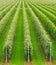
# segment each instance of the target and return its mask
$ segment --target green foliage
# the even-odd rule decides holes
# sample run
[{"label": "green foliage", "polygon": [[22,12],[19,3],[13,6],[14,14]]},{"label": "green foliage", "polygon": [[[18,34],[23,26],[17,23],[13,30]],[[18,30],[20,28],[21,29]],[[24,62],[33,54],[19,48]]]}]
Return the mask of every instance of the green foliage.
[{"label": "green foliage", "polygon": [[[12,50],[13,42],[15,34],[17,24],[18,14],[21,2],[18,7],[14,17],[12,21],[10,29],[6,38],[5,43],[3,50],[8,52],[7,54],[8,58],[7,56],[8,59],[11,58]],[[6,58],[5,55],[3,56]],[[6,50],[7,48],[8,50],[9,51]],[[5,52],[3,53],[5,54]]]},{"label": "green foliage", "polygon": [[50,44],[52,44],[52,43],[47,33],[40,22],[38,18],[37,16],[36,18],[36,16],[32,10],[29,6],[30,5],[27,5],[29,10],[29,15],[31,12],[31,17],[34,25],[36,29],[37,34],[38,36],[39,42],[43,49],[45,54],[48,58],[48,60],[50,56],[47,55],[50,55]]},{"label": "green foliage", "polygon": [[32,4],[32,9],[33,9],[35,13],[38,17],[45,28],[50,34],[50,36],[51,34],[54,39],[55,41],[56,39],[56,27],[52,21],[50,21],[50,19],[38,9],[34,6]]},{"label": "green foliage", "polygon": [[[24,47],[25,51],[25,60],[27,61],[29,61],[27,60],[32,61],[32,56],[33,52],[32,54],[33,50],[33,49],[31,41],[30,32],[28,22],[26,13],[24,5],[24,1],[23,4],[23,11],[24,23],[24,43],[25,49]],[[29,56],[29,57],[28,58],[28,56]]]}]

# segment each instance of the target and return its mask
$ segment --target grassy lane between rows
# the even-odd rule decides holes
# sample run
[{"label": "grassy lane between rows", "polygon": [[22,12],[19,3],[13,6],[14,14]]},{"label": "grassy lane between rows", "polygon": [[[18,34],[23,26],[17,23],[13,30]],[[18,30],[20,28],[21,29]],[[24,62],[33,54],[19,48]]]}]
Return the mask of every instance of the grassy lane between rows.
[{"label": "grassy lane between rows", "polygon": [[29,26],[31,38],[33,47],[33,62],[32,60],[33,64],[34,65],[38,65],[36,64],[41,65],[46,65],[46,62],[42,54],[41,53],[39,44],[36,38],[35,31],[33,27],[31,18],[28,16],[30,16],[28,12],[28,8],[26,11],[27,11],[27,15]]},{"label": "grassy lane between rows", "polygon": [[24,65],[24,50],[23,37],[24,39],[23,33],[24,35],[23,30],[23,17],[22,8],[19,13],[18,21],[17,25],[16,32],[14,40],[13,51],[11,61],[11,65]]},{"label": "grassy lane between rows", "polygon": [[[54,24],[52,23],[53,22],[49,20],[48,17],[45,16],[42,12],[32,5],[32,7],[31,5],[32,9],[41,22],[43,26],[47,32],[48,34],[49,32],[50,38],[51,36],[54,40],[55,42],[56,38],[56,28]],[[43,23],[43,21],[44,21],[44,22]]]},{"label": "grassy lane between rows", "polygon": [[52,47],[53,51],[53,61],[55,65],[56,65],[56,42],[53,41]]},{"label": "grassy lane between rows", "polygon": [[48,11],[56,16],[56,11],[52,10],[52,9],[45,5],[45,6],[37,4],[38,5]]},{"label": "grassy lane between rows", "polygon": [[10,25],[12,21],[16,10],[12,13],[11,14],[11,15],[8,20],[8,22],[2,34],[0,34],[0,65],[2,63],[3,59],[3,46],[8,32],[10,27]]},{"label": "grassy lane between rows", "polygon": [[[45,30],[47,31],[48,35],[50,35],[50,39],[51,39],[53,44],[52,45],[53,57],[53,61],[55,65],[56,65],[56,51],[55,53],[56,49],[56,44],[54,43],[56,43],[52,38],[52,37],[48,32],[50,31]],[[46,29],[47,26],[43,25],[45,29]],[[46,23],[47,23],[47,22],[46,21]]]},{"label": "grassy lane between rows", "polygon": [[44,7],[37,5],[34,6],[38,8],[36,9],[38,9],[50,19],[50,21],[52,21],[55,25],[56,27],[56,21],[55,23],[56,19],[56,16],[52,13],[51,12],[46,10]]},{"label": "grassy lane between rows", "polygon": [[0,20],[2,20],[4,16],[8,13],[13,6],[12,4],[10,5],[4,9],[4,10],[0,12]]},{"label": "grassy lane between rows", "polygon": [[[54,11],[55,12],[56,12],[56,8],[52,6],[46,5],[45,6],[45,7],[50,9]],[[42,6],[44,6],[43,3]],[[56,5],[56,4],[55,3],[55,5]]]},{"label": "grassy lane between rows", "polygon": [[56,46],[55,41],[52,41],[54,40],[50,37],[52,42],[53,42],[53,48],[52,46],[53,52],[53,59],[55,65],[56,63],[56,51],[55,53],[56,49]]}]

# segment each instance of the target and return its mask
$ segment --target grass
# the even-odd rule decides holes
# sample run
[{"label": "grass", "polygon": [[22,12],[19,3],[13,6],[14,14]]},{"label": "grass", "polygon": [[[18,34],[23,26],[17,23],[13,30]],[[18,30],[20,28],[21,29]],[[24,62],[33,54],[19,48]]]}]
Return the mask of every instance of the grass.
[{"label": "grass", "polygon": [[28,20],[29,22],[28,21],[29,25],[30,33],[32,42],[33,48],[33,65],[38,65],[36,64],[41,65],[46,65],[46,62],[44,58],[41,53],[39,44],[36,38],[35,31],[32,24],[32,21],[29,16],[31,15],[28,15],[29,14],[27,9],[27,14]]},{"label": "grass", "polygon": [[56,25],[56,21],[55,23],[56,19],[56,18],[54,14],[48,11],[43,7],[36,5],[37,8],[44,14]]},{"label": "grass", "polygon": [[[21,8],[19,13],[18,16],[18,21],[16,30],[14,40],[12,52],[12,56],[10,61],[10,65],[24,65],[25,64],[24,51],[24,41],[23,43],[24,39],[24,35],[23,22],[24,22],[23,19],[23,15],[22,6],[23,6],[21,3]],[[30,14],[28,12],[27,6],[25,5],[27,16],[29,27],[31,39],[33,48],[33,52],[32,61],[33,65],[47,65],[46,61],[40,48],[40,43],[39,43],[37,38],[39,37],[36,36],[36,32],[33,25],[32,20],[30,17]],[[49,11],[49,8],[47,7],[46,9],[46,6],[42,7],[44,5],[37,6],[35,5],[38,10],[34,11],[36,10],[33,8],[32,9],[41,22],[43,26],[47,32],[50,36],[50,37],[54,38],[52,37],[56,35],[56,33],[55,35],[56,31],[55,33],[56,29],[54,32],[51,30],[55,30],[54,29],[51,25],[49,22],[49,24],[47,23],[49,20],[54,23],[55,23],[54,25],[55,27],[56,24],[55,20],[56,22],[56,19],[54,15],[55,14],[53,9],[51,8],[54,6],[49,6],[51,7]],[[11,15],[8,20],[8,22],[2,33],[1,35],[0,33],[0,65],[2,64],[3,60],[3,46],[5,42],[6,37],[10,28],[11,23],[13,19],[15,12],[15,10],[13,14],[11,12]],[[53,59],[54,65],[56,65],[56,44],[54,43],[56,43],[54,39],[52,46],[53,52]],[[52,36],[50,33],[53,33],[53,34]],[[37,4],[35,1],[34,4],[36,3]],[[17,4],[16,8],[18,6]],[[51,9],[53,11],[50,11]],[[46,20],[45,17],[44,16],[46,16]],[[55,38],[56,40],[56,37]],[[52,42],[52,39],[51,40]]]},{"label": "grass", "polygon": [[[32,7],[32,8],[34,12],[41,22],[46,31],[56,40],[56,28],[54,24],[53,24],[51,20],[47,19],[49,18],[45,16],[47,15],[44,14],[39,10],[35,7]],[[43,23],[43,21],[44,21],[44,22]]]},{"label": "grass", "polygon": [[14,16],[15,12],[12,14],[12,12],[10,17],[9,17],[7,25],[6,25],[5,29],[4,29],[2,34],[0,34],[0,64],[3,60],[3,46],[5,42],[6,37],[10,27],[10,25]]},{"label": "grass", "polygon": [[[19,65],[21,65],[19,64],[24,65],[24,50],[23,37],[24,39],[23,32],[23,15],[22,10],[20,10],[18,20],[16,31],[14,41],[13,49],[13,53],[11,54],[13,54],[11,60],[11,64]],[[16,60],[15,61],[15,59],[16,59]]]},{"label": "grass", "polygon": [[54,40],[52,46],[53,46],[52,50],[53,48],[53,61],[55,65],[56,65],[56,42]]}]

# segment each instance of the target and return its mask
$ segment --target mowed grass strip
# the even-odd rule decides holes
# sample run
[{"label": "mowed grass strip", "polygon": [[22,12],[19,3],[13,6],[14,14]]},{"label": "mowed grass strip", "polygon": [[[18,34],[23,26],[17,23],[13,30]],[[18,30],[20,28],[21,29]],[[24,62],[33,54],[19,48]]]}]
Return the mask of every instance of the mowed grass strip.
[{"label": "mowed grass strip", "polygon": [[[55,26],[50,19],[47,18],[49,17],[45,17],[47,16],[43,14],[45,13],[43,13],[35,7],[34,6],[30,4],[32,8],[32,9],[41,22],[45,29],[55,41],[56,39],[56,27]],[[43,23],[43,21],[44,21],[44,22]]]},{"label": "mowed grass strip", "polygon": [[17,26],[15,36],[14,40],[13,51],[11,61],[11,65],[24,65],[24,47],[23,40],[24,38],[23,33],[24,35],[23,30],[23,17],[22,8],[19,13]]},{"label": "mowed grass strip", "polygon": [[46,62],[42,54],[41,55],[40,46],[36,37],[34,27],[33,27],[31,18],[28,16],[30,16],[28,12],[28,10],[25,11],[27,11],[27,15],[28,21],[30,32],[32,42],[33,50],[33,62],[32,60],[33,65],[38,65],[36,64],[41,65],[46,65]]},{"label": "mowed grass strip", "polygon": [[11,15],[8,20],[8,22],[5,28],[2,33],[1,35],[0,33],[0,64],[3,60],[3,46],[8,32],[10,27],[10,25],[13,19],[14,15],[16,11],[16,10],[12,13],[11,14]]},{"label": "mowed grass strip", "polygon": [[56,19],[56,16],[52,13],[48,11],[43,7],[36,5],[36,7],[48,17],[55,25],[56,27],[56,21],[55,23]]}]

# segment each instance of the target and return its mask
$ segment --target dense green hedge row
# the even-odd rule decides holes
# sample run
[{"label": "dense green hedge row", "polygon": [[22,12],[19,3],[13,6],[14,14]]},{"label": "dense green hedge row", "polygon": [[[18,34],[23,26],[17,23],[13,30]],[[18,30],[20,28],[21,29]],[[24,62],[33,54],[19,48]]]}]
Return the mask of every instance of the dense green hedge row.
[{"label": "dense green hedge row", "polygon": [[[46,6],[40,5],[38,3],[38,5],[48,11],[56,16],[56,11]],[[37,5],[36,4],[36,6],[37,6]]]},{"label": "dense green hedge row", "polygon": [[[31,16],[34,26],[35,26],[38,37],[39,41],[40,44],[43,49],[43,50],[45,54],[47,59],[48,58],[50,61],[50,44],[52,44],[52,43],[47,33],[40,22],[38,18],[37,16],[36,18],[36,16],[32,10],[29,6],[30,5],[27,5],[29,10],[29,14],[31,14]],[[51,55],[52,55],[52,54],[51,53]]]},{"label": "dense green hedge row", "polygon": [[47,10],[54,13],[56,12],[55,4],[51,4],[53,5],[46,3],[48,4],[43,3],[42,5],[42,3],[38,3],[34,4],[34,2],[30,2],[34,5],[38,5],[45,8]]},{"label": "dense green hedge row", "polygon": [[[4,58],[6,60],[6,56],[7,56],[7,60],[9,60],[11,58],[11,54],[12,54],[12,45],[13,45],[13,40],[15,35],[16,27],[17,26],[18,14],[19,13],[19,9],[20,9],[21,2],[19,4],[18,8],[17,9],[16,13],[15,14],[14,18],[13,19],[11,24],[11,26],[5,41],[5,44],[3,50],[4,51],[3,54],[4,54]],[[6,53],[6,51],[8,52]],[[7,49],[7,50],[6,50]],[[6,55],[7,54],[7,55]]]},{"label": "dense green hedge row", "polygon": [[[53,6],[49,5],[51,6],[45,5],[47,8],[51,9],[56,12],[56,6]],[[43,3],[42,6],[44,6]],[[54,5],[55,5],[55,4],[54,3]]]},{"label": "dense green hedge row", "polygon": [[14,7],[13,6],[16,4],[14,3],[13,3],[7,7],[2,11],[0,13],[0,21],[10,9]]},{"label": "dense green hedge row", "polygon": [[44,13],[46,14],[44,15],[48,15],[47,16],[56,26],[56,16],[52,13],[39,6],[37,6],[38,9]]},{"label": "dense green hedge row", "polygon": [[12,9],[11,7],[11,9],[5,16],[0,22],[0,34],[1,34],[6,26],[6,25],[8,22],[8,20],[11,15],[12,14],[16,11],[16,7],[18,3],[16,3],[13,7]]},{"label": "dense green hedge row", "polygon": [[50,20],[49,19],[46,15],[42,13],[39,9],[32,5],[31,6],[37,16],[38,17],[45,28],[50,34],[54,39],[55,41],[56,39],[56,27],[52,21]]},{"label": "dense green hedge row", "polygon": [[2,11],[11,4],[13,3],[10,2],[8,3],[2,7],[0,9],[0,13]]},{"label": "dense green hedge row", "polygon": [[24,23],[24,43],[25,55],[25,60],[29,62],[30,61],[32,61],[32,53],[33,55],[32,51],[33,53],[32,41],[31,43],[30,31],[29,29],[27,17],[25,9],[24,2],[23,3],[23,11]]}]

